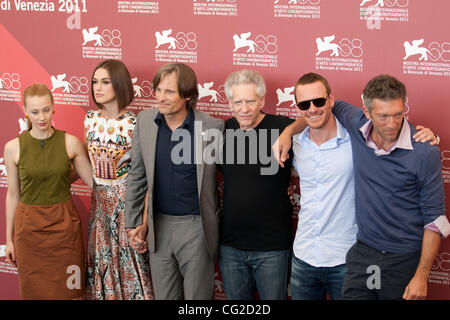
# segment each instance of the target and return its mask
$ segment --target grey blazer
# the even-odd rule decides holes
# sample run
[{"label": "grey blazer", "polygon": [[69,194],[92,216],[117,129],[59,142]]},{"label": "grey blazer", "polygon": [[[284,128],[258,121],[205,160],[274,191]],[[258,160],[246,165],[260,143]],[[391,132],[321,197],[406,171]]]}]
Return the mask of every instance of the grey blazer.
[{"label": "grey blazer", "polygon": [[[138,114],[132,140],[131,159],[131,166],[128,176],[128,183],[126,196],[125,217],[125,228],[133,228],[142,224],[143,219],[142,215],[146,192],[149,189],[148,206],[148,247],[151,253],[155,252],[154,197],[154,183],[155,153],[158,131],[159,127],[155,123],[155,118],[158,113],[158,109],[151,109],[142,111]],[[210,257],[215,260],[218,252],[218,240],[219,204],[216,182],[216,164],[206,164],[203,160],[197,167],[197,180],[200,211],[203,224],[203,229],[205,241]],[[202,125],[202,136],[207,129],[217,129],[223,132],[224,128],[224,122],[220,119],[214,118],[203,112],[194,109],[195,121],[201,121]],[[202,142],[203,149],[209,144],[206,140]]]}]

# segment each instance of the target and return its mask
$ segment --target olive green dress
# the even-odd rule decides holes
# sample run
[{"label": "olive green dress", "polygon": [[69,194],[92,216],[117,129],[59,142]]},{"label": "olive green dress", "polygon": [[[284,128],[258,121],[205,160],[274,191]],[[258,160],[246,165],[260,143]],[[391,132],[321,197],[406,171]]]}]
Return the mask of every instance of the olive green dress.
[{"label": "olive green dress", "polygon": [[20,154],[18,166],[21,188],[20,201],[16,211],[14,227],[14,240],[21,294],[24,299],[70,299],[83,298],[85,291],[85,281],[84,250],[80,217],[71,199],[70,184],[71,161],[66,153],[65,140],[65,132],[55,129],[53,135],[47,139],[41,140],[33,138],[28,131],[19,136]]}]

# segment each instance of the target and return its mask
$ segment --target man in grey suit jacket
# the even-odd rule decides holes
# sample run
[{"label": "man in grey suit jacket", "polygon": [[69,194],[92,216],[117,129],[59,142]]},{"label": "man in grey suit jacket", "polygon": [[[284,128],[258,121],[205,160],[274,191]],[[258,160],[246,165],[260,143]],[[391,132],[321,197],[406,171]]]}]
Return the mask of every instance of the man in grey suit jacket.
[{"label": "man in grey suit jacket", "polygon": [[[137,118],[132,140],[131,167],[128,176],[128,184],[125,213],[126,227],[133,229],[128,233],[132,241],[147,233],[151,272],[156,299],[181,299],[184,293],[184,299],[212,299],[214,288],[214,271],[218,248],[219,203],[216,182],[216,162],[204,161],[201,155],[208,142],[217,144],[219,141],[205,141],[212,131],[221,134],[225,126],[222,120],[211,117],[205,113],[193,109],[198,98],[197,80],[194,71],[183,63],[169,63],[161,68],[154,77],[153,83],[158,109],[146,110],[140,112]],[[147,198],[147,212],[143,212]],[[183,141],[176,142],[181,136]]]}]

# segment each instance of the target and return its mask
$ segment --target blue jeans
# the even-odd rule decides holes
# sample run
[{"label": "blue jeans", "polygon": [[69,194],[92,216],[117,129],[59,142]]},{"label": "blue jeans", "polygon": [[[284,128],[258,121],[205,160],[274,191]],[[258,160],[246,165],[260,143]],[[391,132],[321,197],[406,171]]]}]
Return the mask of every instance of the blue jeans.
[{"label": "blue jeans", "polygon": [[315,267],[297,258],[293,255],[292,260],[291,281],[291,295],[293,300],[326,300],[326,293],[328,293],[333,300],[340,300],[342,296],[342,288],[346,272],[346,265],[344,264],[333,267]]},{"label": "blue jeans", "polygon": [[255,288],[258,292],[259,298],[263,300],[287,300],[287,281],[289,264],[290,250],[270,251],[253,251],[241,250],[222,245],[220,247],[219,262],[220,269],[224,285],[224,289],[227,300],[250,300],[255,299]]}]

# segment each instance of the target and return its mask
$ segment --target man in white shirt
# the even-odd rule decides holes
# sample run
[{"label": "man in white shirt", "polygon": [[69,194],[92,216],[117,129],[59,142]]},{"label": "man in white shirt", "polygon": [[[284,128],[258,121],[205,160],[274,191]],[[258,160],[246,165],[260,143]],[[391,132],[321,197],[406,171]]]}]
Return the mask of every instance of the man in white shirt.
[{"label": "man in white shirt", "polygon": [[301,200],[301,208],[298,219],[298,225],[293,248],[291,279],[291,291],[292,299],[309,300],[325,300],[327,292],[332,299],[341,299],[342,286],[346,272],[345,257],[350,247],[355,243],[357,230],[355,219],[354,181],[351,143],[349,134],[333,115],[334,97],[326,79],[315,73],[304,74],[298,81],[294,91],[299,113],[309,126],[303,132],[293,137],[294,165],[300,178]]}]

